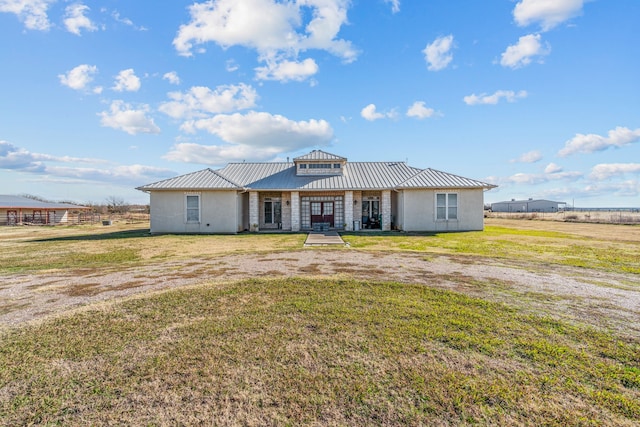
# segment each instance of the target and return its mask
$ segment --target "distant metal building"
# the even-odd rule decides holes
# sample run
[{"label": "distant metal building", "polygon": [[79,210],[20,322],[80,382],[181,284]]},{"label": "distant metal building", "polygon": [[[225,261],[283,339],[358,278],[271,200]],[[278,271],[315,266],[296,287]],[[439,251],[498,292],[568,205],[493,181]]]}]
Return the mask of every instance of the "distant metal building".
[{"label": "distant metal building", "polygon": [[541,199],[534,200],[532,198],[525,200],[515,200],[499,202],[491,204],[491,208],[492,212],[502,212],[525,213],[533,213],[537,212],[542,213],[550,213],[557,212],[565,207],[566,202],[559,202]]},{"label": "distant metal building", "polygon": [[68,222],[68,217],[69,211],[86,211],[92,208],[65,203],[53,203],[40,201],[25,197],[9,195],[0,195],[0,225],[37,224],[41,224],[54,225]]}]

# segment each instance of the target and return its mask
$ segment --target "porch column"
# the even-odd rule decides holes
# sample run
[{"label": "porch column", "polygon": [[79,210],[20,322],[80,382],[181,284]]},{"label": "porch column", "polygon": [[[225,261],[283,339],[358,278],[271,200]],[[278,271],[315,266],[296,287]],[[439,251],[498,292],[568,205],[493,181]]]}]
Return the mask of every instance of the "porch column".
[{"label": "porch column", "polygon": [[291,194],[291,231],[296,232],[300,231],[301,224],[300,209],[300,201],[299,192],[293,191]]},{"label": "porch column", "polygon": [[250,231],[257,231],[259,228],[259,199],[258,192],[254,191],[249,191],[249,225]]},{"label": "porch column", "polygon": [[382,231],[391,231],[391,190],[383,190],[381,196],[381,202],[382,224]]},{"label": "porch column", "polygon": [[345,191],[344,204],[344,221],[346,224],[345,231],[353,231],[353,213],[354,209],[353,198],[353,191]]}]

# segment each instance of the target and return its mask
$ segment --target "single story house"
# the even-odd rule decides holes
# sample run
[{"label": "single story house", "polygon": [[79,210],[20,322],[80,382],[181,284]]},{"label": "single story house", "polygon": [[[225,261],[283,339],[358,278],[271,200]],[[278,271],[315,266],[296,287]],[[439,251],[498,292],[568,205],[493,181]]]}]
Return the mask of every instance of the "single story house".
[{"label": "single story house", "polygon": [[404,162],[352,162],[342,157],[319,150],[315,150],[305,155],[294,158],[293,162],[231,163],[221,169],[207,169],[141,186],[136,189],[150,193],[151,233],[230,233],[265,230],[306,231],[317,229],[331,229],[349,231],[364,229],[418,231],[451,231],[484,230],[483,192],[496,186],[432,169],[421,169],[409,166]]},{"label": "single story house", "polygon": [[54,203],[37,200],[26,197],[9,195],[0,195],[0,225],[37,224],[54,225],[67,223],[69,219],[69,212],[90,210],[90,208],[82,206],[66,203]]},{"label": "single story house", "polygon": [[549,213],[558,212],[560,209],[560,205],[566,205],[566,202],[558,202],[541,199],[535,199],[530,198],[527,200],[515,200],[492,203],[491,208],[492,212],[504,212],[527,213],[539,212],[542,213]]}]

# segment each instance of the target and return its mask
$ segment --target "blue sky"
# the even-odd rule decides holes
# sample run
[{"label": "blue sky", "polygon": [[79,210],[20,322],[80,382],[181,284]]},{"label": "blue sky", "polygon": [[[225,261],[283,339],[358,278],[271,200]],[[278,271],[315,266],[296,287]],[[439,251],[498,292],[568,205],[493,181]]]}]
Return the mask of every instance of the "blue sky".
[{"label": "blue sky", "polygon": [[0,194],[32,194],[52,200],[100,203],[112,195],[131,203],[148,203],[148,196],[134,187],[184,173],[240,161],[282,161],[318,148],[357,161],[407,161],[412,166],[437,169],[500,185],[485,194],[486,202],[533,197],[564,201],[579,207],[639,207],[640,203],[640,6],[639,0],[412,0],[222,0],[194,2],[19,0],[0,0]]}]

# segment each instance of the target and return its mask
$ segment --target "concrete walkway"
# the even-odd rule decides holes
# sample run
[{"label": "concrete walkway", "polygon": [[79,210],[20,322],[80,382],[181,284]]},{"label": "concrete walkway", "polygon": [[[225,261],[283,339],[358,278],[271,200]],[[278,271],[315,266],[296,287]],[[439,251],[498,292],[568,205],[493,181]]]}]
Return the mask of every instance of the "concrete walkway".
[{"label": "concrete walkway", "polygon": [[327,231],[323,232],[310,232],[308,235],[304,245],[306,246],[323,245],[343,245],[345,244],[340,235],[335,231]]}]

